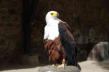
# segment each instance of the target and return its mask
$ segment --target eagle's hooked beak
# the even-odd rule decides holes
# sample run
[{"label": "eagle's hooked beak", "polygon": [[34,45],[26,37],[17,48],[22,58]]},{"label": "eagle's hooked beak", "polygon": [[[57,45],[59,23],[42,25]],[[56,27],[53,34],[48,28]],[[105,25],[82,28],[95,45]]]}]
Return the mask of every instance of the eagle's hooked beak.
[{"label": "eagle's hooked beak", "polygon": [[57,17],[57,13],[52,13],[50,14],[54,17]]}]

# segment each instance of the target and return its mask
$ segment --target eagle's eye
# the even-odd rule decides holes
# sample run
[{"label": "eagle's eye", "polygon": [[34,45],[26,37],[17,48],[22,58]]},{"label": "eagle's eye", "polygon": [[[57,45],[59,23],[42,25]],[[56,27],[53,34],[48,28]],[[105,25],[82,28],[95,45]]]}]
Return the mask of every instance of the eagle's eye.
[{"label": "eagle's eye", "polygon": [[54,13],[51,13],[52,16]]}]

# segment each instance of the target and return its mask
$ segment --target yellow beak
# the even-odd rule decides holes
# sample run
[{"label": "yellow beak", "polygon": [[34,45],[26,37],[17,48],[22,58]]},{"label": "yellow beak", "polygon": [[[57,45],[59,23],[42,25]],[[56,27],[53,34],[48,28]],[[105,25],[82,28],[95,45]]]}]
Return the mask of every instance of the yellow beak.
[{"label": "yellow beak", "polygon": [[53,13],[52,17],[53,16],[56,17],[57,15],[57,13]]}]

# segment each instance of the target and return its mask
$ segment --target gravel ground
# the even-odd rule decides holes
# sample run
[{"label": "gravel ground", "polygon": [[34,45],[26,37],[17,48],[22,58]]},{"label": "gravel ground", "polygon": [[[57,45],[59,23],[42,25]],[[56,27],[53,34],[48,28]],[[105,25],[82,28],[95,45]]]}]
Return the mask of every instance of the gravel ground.
[{"label": "gravel ground", "polygon": [[[82,71],[81,69],[81,72],[109,72],[109,60],[101,62],[92,61],[88,60],[88,61],[81,62],[79,63],[81,67]],[[1,72],[39,72],[39,69],[42,69],[42,67],[33,67],[35,68],[30,68],[20,69],[6,70],[4,70],[0,71]]]},{"label": "gravel ground", "polygon": [[67,66],[63,69],[64,68],[57,68],[56,66],[52,66],[50,65],[48,66],[44,66],[32,68],[22,69],[8,70],[0,71],[1,72],[79,72],[81,71],[77,69],[79,68],[71,66]]}]

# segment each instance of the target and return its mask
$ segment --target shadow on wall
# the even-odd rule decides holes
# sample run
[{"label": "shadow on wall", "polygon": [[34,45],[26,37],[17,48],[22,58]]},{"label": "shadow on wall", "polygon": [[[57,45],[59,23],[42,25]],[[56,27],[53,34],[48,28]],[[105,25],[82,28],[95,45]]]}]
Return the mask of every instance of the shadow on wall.
[{"label": "shadow on wall", "polygon": [[89,43],[87,44],[77,44],[78,51],[77,54],[78,52],[77,57],[78,61],[81,61],[79,62],[87,60],[88,56],[92,49],[95,44],[96,43]]},{"label": "shadow on wall", "polygon": [[[19,57],[18,57],[14,60],[8,63],[2,64],[0,66],[0,71],[9,70],[21,69],[34,68],[41,66],[43,66],[48,65],[48,64],[47,60],[43,58],[43,61],[41,61],[39,60],[40,56],[38,56],[38,54],[27,55],[21,54],[23,55],[19,55]],[[46,61],[45,62],[45,60],[46,60]]]}]

